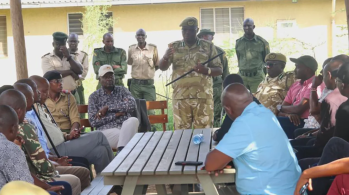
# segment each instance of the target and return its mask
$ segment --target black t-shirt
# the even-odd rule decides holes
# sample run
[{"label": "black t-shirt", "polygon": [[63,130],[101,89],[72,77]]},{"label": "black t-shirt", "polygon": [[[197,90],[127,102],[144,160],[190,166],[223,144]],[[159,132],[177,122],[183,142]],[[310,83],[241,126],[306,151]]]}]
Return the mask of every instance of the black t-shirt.
[{"label": "black t-shirt", "polygon": [[334,136],[339,137],[349,142],[349,104],[349,100],[347,100],[347,101],[341,104],[338,109],[336,115],[336,125],[335,129]]},{"label": "black t-shirt", "polygon": [[[215,131],[216,137],[216,141],[218,141],[219,142],[224,136],[228,131],[230,128],[233,122],[233,120],[229,118],[231,117],[226,116],[221,126],[222,127]],[[253,101],[257,103],[257,104],[261,104],[260,103],[257,98],[256,99],[253,95]]]}]

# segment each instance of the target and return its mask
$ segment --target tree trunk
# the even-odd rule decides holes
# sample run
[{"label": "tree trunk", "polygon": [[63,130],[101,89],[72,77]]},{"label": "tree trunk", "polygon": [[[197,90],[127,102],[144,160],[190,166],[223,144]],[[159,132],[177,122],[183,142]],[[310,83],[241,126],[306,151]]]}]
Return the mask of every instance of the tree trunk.
[{"label": "tree trunk", "polygon": [[21,4],[21,0],[10,0],[10,9],[12,24],[12,28],[14,44],[15,57],[16,69],[17,77],[18,81],[19,79],[28,78],[28,71],[27,66],[26,51],[24,35],[23,23],[22,12]]}]

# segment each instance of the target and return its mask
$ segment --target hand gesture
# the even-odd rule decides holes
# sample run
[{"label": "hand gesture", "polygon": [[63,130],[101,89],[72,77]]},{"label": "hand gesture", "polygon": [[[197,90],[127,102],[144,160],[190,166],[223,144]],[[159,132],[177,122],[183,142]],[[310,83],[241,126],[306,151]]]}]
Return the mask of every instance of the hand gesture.
[{"label": "hand gesture", "polygon": [[166,60],[167,60],[171,57],[172,57],[174,53],[174,49],[171,47],[167,49],[163,58]]},{"label": "hand gesture", "polygon": [[79,130],[77,129],[72,129],[70,132],[69,137],[68,135],[69,139],[69,140],[76,139],[80,137],[80,128]]},{"label": "hand gesture", "polygon": [[202,74],[208,74],[208,68],[200,63],[199,63],[193,68],[195,72]]},{"label": "hand gesture", "polygon": [[313,190],[312,184],[312,180],[310,177],[309,179],[305,178],[302,176],[301,176],[297,183],[294,193],[294,195],[303,195],[299,193],[301,192],[300,191],[304,185],[308,183],[308,187],[307,189],[311,191]]},{"label": "hand gesture", "polygon": [[56,162],[61,166],[73,166],[69,163],[73,160],[72,159],[68,159],[68,157],[67,156],[63,156],[65,157],[58,158]]},{"label": "hand gesture", "polygon": [[287,115],[287,116],[294,125],[296,126],[300,125],[300,117],[298,115],[294,114],[291,114]]},{"label": "hand gesture", "polygon": [[45,190],[55,192],[59,195],[61,195],[60,191],[64,190],[64,186],[49,186],[51,187]]},{"label": "hand gesture", "polygon": [[313,88],[317,88],[323,81],[323,76],[321,75],[317,75],[319,76],[315,76],[312,81],[312,86]]},{"label": "hand gesture", "polygon": [[68,58],[70,54],[66,46],[65,45],[61,45],[63,46],[60,46],[60,52],[62,52],[63,56],[67,58]]},{"label": "hand gesture", "polygon": [[117,69],[121,67],[120,65],[112,65],[113,69]]},{"label": "hand gesture", "polygon": [[[233,168],[229,165],[225,166],[225,168],[221,170],[212,171],[208,171],[208,174],[214,173],[216,177],[217,176],[220,174],[223,174],[224,173],[224,169],[229,169]],[[201,168],[201,170],[205,170],[205,166]]]}]

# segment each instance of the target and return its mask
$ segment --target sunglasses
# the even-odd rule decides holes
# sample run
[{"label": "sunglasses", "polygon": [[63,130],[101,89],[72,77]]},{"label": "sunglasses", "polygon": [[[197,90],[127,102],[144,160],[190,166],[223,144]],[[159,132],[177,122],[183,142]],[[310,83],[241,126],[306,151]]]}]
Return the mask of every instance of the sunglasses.
[{"label": "sunglasses", "polygon": [[276,65],[277,65],[277,63],[269,62],[267,62],[265,66],[267,68],[271,68]]}]

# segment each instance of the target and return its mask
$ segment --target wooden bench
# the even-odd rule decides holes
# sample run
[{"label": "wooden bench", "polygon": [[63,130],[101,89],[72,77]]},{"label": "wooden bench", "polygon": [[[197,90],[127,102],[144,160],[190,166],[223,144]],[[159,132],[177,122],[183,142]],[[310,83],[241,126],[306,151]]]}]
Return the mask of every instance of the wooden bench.
[{"label": "wooden bench", "polygon": [[[83,126],[91,128],[91,132],[92,131],[94,130],[91,125],[88,118],[87,119],[83,118],[81,118],[80,121],[80,125]],[[78,105],[78,110],[79,114],[88,114],[88,105]]]},{"label": "wooden bench", "polygon": [[99,175],[91,182],[91,185],[84,190],[81,194],[82,195],[107,195],[113,187],[113,185],[104,185],[104,180],[103,176]]}]

